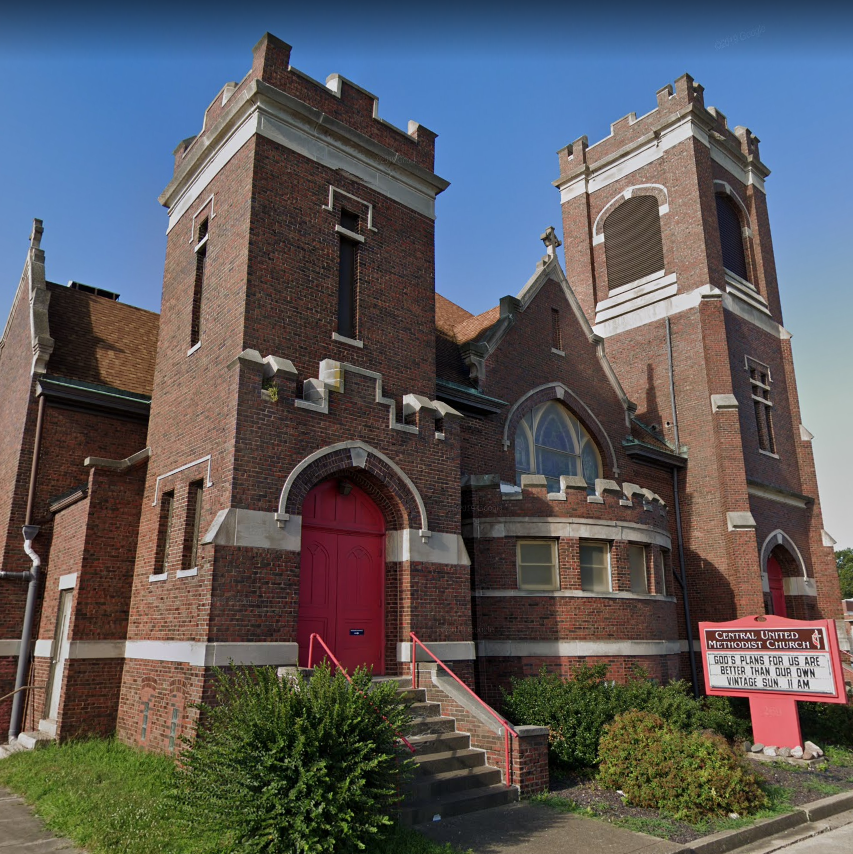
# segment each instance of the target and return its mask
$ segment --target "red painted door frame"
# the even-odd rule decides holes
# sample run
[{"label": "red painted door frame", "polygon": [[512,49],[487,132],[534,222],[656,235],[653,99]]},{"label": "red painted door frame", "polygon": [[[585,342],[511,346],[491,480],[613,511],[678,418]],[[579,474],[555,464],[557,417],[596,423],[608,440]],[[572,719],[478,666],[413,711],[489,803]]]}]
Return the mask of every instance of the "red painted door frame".
[{"label": "red painted door frame", "polygon": [[381,512],[368,495],[354,485],[331,480],[318,484],[306,497],[303,507],[300,571],[300,595],[297,633],[300,666],[307,666],[308,641],[312,632],[319,633],[345,668],[351,670],[360,665],[372,665],[374,674],[381,675],[385,670],[384,582],[385,568],[385,522]]}]

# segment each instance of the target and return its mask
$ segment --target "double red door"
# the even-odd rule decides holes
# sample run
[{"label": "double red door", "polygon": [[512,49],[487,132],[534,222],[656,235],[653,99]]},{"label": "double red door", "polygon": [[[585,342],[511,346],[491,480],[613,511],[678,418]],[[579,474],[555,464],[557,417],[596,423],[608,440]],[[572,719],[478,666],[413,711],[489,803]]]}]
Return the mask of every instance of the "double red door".
[{"label": "double red door", "polygon": [[[384,674],[384,570],[385,523],[381,512],[364,492],[353,485],[328,480],[311,491],[304,502],[300,575],[300,596],[297,635],[300,665],[307,666],[310,635],[315,632],[320,635],[344,667],[351,671],[361,665],[372,666],[375,674]],[[322,652],[315,649],[315,658],[319,660]]]}]

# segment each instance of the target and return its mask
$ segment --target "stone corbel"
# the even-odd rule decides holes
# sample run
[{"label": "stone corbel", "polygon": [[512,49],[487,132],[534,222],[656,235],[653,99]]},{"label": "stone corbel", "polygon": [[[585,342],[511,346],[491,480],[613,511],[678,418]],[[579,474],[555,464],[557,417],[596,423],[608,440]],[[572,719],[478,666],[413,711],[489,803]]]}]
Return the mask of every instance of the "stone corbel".
[{"label": "stone corbel", "polygon": [[485,360],[488,353],[488,348],[484,344],[477,342],[469,342],[460,346],[460,352],[463,360],[468,367],[470,379],[476,383],[478,387],[481,387],[485,379]]}]

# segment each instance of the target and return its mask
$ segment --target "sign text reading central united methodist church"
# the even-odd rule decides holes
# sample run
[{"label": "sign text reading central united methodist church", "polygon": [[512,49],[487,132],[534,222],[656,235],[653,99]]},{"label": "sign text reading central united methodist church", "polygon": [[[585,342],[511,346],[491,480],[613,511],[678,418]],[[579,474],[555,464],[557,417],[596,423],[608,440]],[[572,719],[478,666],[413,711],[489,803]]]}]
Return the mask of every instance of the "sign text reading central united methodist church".
[{"label": "sign text reading central united methodist church", "polygon": [[805,625],[794,628],[764,628],[702,627],[709,689],[806,694],[834,696],[837,691],[830,645],[825,625]]}]

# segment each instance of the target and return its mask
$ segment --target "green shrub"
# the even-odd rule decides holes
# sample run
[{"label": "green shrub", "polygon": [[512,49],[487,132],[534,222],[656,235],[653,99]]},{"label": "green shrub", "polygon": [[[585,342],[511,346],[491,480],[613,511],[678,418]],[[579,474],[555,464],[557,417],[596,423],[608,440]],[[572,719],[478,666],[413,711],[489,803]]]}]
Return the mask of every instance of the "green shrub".
[{"label": "green shrub", "polygon": [[[310,680],[279,680],[274,668],[238,669],[232,674],[216,673],[216,706],[202,706],[202,722],[195,740],[182,752],[177,797],[202,823],[220,831],[230,842],[230,851],[276,854],[280,852],[348,852],[364,849],[388,832],[394,822],[388,815],[399,794],[398,754],[394,733],[407,725],[408,716],[392,682],[378,686],[367,696],[349,685],[341,673],[332,676],[326,666],[317,668]],[[366,692],[371,680],[368,672],[356,671],[354,683]]]},{"label": "green shrub", "polygon": [[661,809],[678,819],[697,820],[736,812],[742,815],[754,812],[767,805],[767,799],[753,773],[744,767],[741,760],[721,736],[696,732],[681,732],[654,713],[630,711],[616,717],[604,730],[600,744],[601,761],[598,780],[604,786],[621,789],[631,805]]},{"label": "green shrub", "polygon": [[604,726],[621,713],[633,709],[640,709],[656,713],[680,730],[689,731],[711,729],[730,739],[746,737],[750,727],[738,705],[725,698],[694,699],[686,682],[679,681],[661,685],[644,678],[637,678],[623,685],[606,682],[607,664],[592,666],[581,665],[569,680],[547,672],[543,669],[537,677],[512,680],[512,691],[504,696],[504,711],[514,723],[551,727],[551,755],[561,763],[573,768],[588,767],[598,763],[598,747]]},{"label": "green shrub", "polygon": [[846,705],[836,704],[802,702],[798,703],[801,728],[804,739],[811,740],[823,747],[828,743],[853,749],[853,689],[847,687],[848,701]]}]

